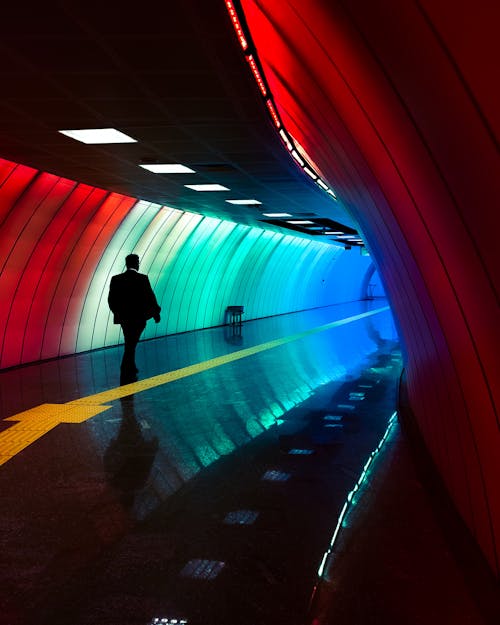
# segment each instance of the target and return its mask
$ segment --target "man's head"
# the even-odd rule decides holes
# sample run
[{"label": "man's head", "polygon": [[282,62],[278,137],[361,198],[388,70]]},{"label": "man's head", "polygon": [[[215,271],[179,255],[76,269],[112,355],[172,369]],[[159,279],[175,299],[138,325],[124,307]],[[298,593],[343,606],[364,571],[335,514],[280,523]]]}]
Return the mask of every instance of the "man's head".
[{"label": "man's head", "polygon": [[139,256],[136,254],[130,254],[128,255],[127,255],[125,260],[127,269],[136,269],[136,271],[139,267]]}]

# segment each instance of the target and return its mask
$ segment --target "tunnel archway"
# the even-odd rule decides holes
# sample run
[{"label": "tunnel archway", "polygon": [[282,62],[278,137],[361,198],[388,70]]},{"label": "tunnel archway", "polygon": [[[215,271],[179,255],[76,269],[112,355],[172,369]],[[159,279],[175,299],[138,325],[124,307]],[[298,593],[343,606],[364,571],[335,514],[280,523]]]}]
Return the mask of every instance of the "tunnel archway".
[{"label": "tunnel archway", "polygon": [[400,3],[291,2],[242,0],[241,6],[281,121],[326,179],[336,189],[356,219],[379,268],[400,327],[406,355],[407,391],[411,408],[427,446],[455,504],[494,570],[499,572],[500,500],[496,477],[500,471],[499,389],[496,349],[498,342],[498,266],[494,250],[495,215],[489,208],[492,198],[498,197],[498,110],[492,78],[495,34],[492,29],[499,13],[494,5],[475,7],[438,2]]}]

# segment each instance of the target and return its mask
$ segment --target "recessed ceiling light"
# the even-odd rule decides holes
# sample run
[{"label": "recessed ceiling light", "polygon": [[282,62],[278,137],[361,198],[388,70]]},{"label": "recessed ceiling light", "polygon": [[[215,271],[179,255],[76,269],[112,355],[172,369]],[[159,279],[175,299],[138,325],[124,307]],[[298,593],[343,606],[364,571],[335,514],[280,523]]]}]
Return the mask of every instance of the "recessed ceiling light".
[{"label": "recessed ceiling light", "polygon": [[246,58],[249,63],[255,78],[257,82],[263,96],[266,97],[267,95],[267,91],[263,80],[252,54],[246,57]]},{"label": "recessed ceiling light", "polygon": [[274,107],[273,103],[270,98],[266,100],[266,105],[270,113],[274,123],[277,128],[280,129],[281,125],[281,123]]},{"label": "recessed ceiling light", "polygon": [[305,168],[303,168],[306,174],[307,173],[312,179],[316,180],[317,179],[317,175],[310,169],[306,166],[303,167]]},{"label": "recessed ceiling light", "polygon": [[230,189],[226,187],[219,184],[195,184],[193,185],[183,185],[186,187],[191,189],[195,191],[229,191]]},{"label": "recessed ceiling light", "polygon": [[297,225],[301,225],[314,224],[314,222],[309,220],[289,220],[286,222],[292,224]]},{"label": "recessed ceiling light", "polygon": [[283,129],[282,128],[279,132],[285,144],[290,152],[293,150],[293,146],[290,141],[287,135]]},{"label": "recessed ceiling light", "polygon": [[344,234],[343,231],[326,231],[325,234],[328,235],[342,235]]},{"label": "recessed ceiling light", "polygon": [[228,10],[236,32],[243,50],[247,50],[248,44],[246,40],[235,9],[232,0],[226,0],[226,6]]},{"label": "recessed ceiling light", "polygon": [[294,159],[303,167],[305,166],[305,163],[296,150],[293,150],[291,153]]},{"label": "recessed ceiling light", "polygon": [[135,139],[113,128],[100,128],[96,129],[87,129],[65,130],[60,130],[58,132],[83,143],[88,144],[103,144],[128,143],[137,142]]},{"label": "recessed ceiling light", "polygon": [[224,201],[236,205],[259,205],[263,203],[259,201],[254,199],[229,199]]},{"label": "recessed ceiling light", "polygon": [[286,213],[263,213],[263,216],[270,217],[275,217],[273,218],[282,217],[290,217],[293,215]]},{"label": "recessed ceiling light", "polygon": [[173,174],[178,173],[182,174],[187,173],[196,173],[195,171],[188,167],[181,164],[169,163],[171,164],[140,164],[140,167],[145,169],[154,173],[169,173]]}]

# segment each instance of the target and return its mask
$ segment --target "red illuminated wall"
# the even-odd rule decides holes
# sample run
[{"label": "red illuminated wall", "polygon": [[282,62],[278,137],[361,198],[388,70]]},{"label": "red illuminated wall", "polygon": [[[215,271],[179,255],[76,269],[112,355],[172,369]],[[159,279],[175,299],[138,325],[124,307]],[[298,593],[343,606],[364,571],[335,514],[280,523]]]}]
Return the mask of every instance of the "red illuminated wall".
[{"label": "red illuminated wall", "polygon": [[0,310],[0,366],[5,367],[75,352],[75,328],[79,324],[81,305],[102,253],[128,209],[135,203],[135,199],[107,192],[0,159],[0,229],[1,233],[0,266],[1,305]]},{"label": "red illuminated wall", "polygon": [[284,125],[300,143],[356,217],[375,258],[400,325],[405,345],[408,393],[413,411],[429,450],[459,510],[495,571],[499,571],[500,523],[500,439],[497,407],[499,388],[498,363],[499,334],[498,303],[498,200],[500,192],[498,68],[497,28],[500,18],[498,2],[461,3],[435,0],[416,2],[387,1],[241,0],[251,35]]}]

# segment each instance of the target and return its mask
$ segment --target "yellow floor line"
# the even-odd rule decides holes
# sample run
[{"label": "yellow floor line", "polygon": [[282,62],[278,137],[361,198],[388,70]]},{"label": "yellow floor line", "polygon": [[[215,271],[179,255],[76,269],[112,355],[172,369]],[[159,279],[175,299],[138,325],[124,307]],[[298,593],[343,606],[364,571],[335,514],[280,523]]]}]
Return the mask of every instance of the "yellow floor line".
[{"label": "yellow floor line", "polygon": [[389,305],[374,310],[342,319],[298,333],[191,365],[142,380],[62,404],[43,404],[9,417],[4,421],[14,421],[18,423],[0,433],[0,466],[21,451],[61,423],[81,423],[113,407],[105,404],[112,401],[153,388],[232,362],[245,358],[335,327],[340,326],[389,310]]}]

